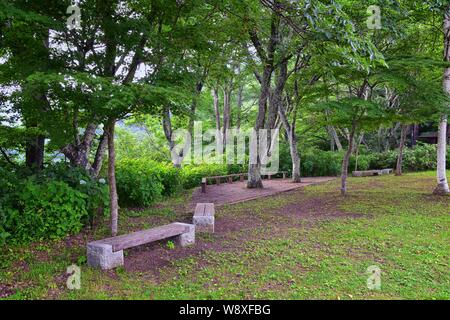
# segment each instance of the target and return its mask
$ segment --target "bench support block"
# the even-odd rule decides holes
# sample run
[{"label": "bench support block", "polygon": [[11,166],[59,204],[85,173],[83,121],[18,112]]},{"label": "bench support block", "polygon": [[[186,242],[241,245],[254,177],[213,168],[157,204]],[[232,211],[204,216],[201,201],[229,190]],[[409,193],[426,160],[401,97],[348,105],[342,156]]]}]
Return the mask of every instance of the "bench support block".
[{"label": "bench support block", "polygon": [[197,232],[214,233],[214,230],[215,220],[214,216],[194,216],[193,218],[193,222],[196,227]]},{"label": "bench support block", "polygon": [[116,252],[112,252],[112,246],[108,244],[98,243],[93,242],[87,245],[87,262],[89,266],[96,268],[100,268],[104,270],[112,269],[116,267],[124,265],[124,259],[123,250]]},{"label": "bench support block", "polygon": [[174,237],[174,240],[177,245],[184,247],[195,244],[195,225],[181,223],[177,223],[177,224],[185,226],[188,228],[188,231],[178,236]]}]

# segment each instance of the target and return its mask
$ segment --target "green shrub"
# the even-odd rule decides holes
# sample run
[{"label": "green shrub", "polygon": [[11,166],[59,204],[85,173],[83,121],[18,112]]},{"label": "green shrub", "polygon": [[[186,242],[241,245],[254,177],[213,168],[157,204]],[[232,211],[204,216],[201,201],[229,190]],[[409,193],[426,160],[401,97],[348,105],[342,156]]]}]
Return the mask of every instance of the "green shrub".
[{"label": "green shrub", "polygon": [[116,167],[117,190],[119,199],[119,204],[122,206],[128,206],[135,207],[148,206],[161,199],[164,189],[163,181],[164,177],[161,176],[161,171],[158,167],[157,163],[140,159],[124,159],[119,161]]},{"label": "green shrub", "polygon": [[235,174],[244,173],[248,172],[248,156],[245,163],[246,164],[231,164],[227,165],[227,174]]},{"label": "green shrub", "polygon": [[157,173],[160,180],[163,185],[163,189],[162,194],[164,196],[169,196],[177,193],[182,190],[183,186],[182,180],[181,169],[180,168],[176,168],[170,163],[155,163],[154,169]]},{"label": "green shrub", "polygon": [[119,202],[121,206],[136,207],[144,207],[152,204],[159,200],[164,196],[169,196],[178,192],[182,189],[189,189],[200,186],[202,177],[218,175],[226,175],[230,173],[240,173],[246,167],[241,165],[221,165],[217,164],[187,165],[182,168],[174,168],[171,163],[158,163],[150,160],[142,159],[122,159],[117,163],[116,173]]},{"label": "green shrub", "polygon": [[[403,169],[405,171],[418,171],[435,170],[437,165],[437,152],[436,145],[426,144],[419,144],[412,148],[404,148]],[[395,168],[397,163],[398,151],[396,150],[391,150],[387,152],[373,154],[371,159],[370,168],[374,169],[385,168]],[[447,153],[447,163],[449,159],[449,153]]]},{"label": "green shrub", "polygon": [[9,242],[22,243],[42,239],[60,238],[72,233],[77,233],[93,216],[99,207],[108,208],[108,188],[106,184],[101,184],[90,177],[84,170],[71,167],[67,164],[62,163],[50,166],[38,174],[33,176],[25,167],[13,168],[5,166],[0,167],[0,218],[0,243]]},{"label": "green shrub", "polygon": [[349,166],[349,172],[354,171],[356,166],[356,158],[357,160],[357,170],[369,170],[372,159],[372,155],[370,154],[359,154],[357,158],[355,155],[351,155]]},{"label": "green shrub", "polygon": [[86,208],[89,214],[89,218],[92,218],[97,212],[99,208],[105,209],[105,214],[108,214],[109,202],[109,190],[106,182],[103,178],[103,184],[94,179],[82,168],[72,167],[68,164],[64,163],[58,163],[60,164],[55,164],[45,169],[41,174],[45,179],[49,179],[57,181],[63,181],[73,188],[88,196],[86,200]]},{"label": "green shrub", "polygon": [[[344,152],[325,151],[314,149],[309,149],[301,152],[301,164],[302,176],[335,176],[340,175],[343,156]],[[403,170],[409,172],[432,170],[436,170],[436,145],[424,144],[420,144],[412,148],[404,148]],[[370,153],[358,155],[358,170],[364,170],[390,168],[395,168],[397,162],[398,150],[391,150],[384,153]],[[290,172],[292,164],[289,156],[285,152],[280,154],[280,170]],[[350,159],[349,168],[349,172],[355,170],[356,156],[352,155]],[[447,161],[450,160],[449,152],[447,154]]]},{"label": "green shrub", "polygon": [[227,165],[219,164],[203,164],[201,165],[188,165],[183,167],[182,171],[183,187],[186,189],[190,189],[199,186],[203,177],[213,176],[220,175],[228,175],[228,169]]},{"label": "green shrub", "polygon": [[[302,176],[335,176],[340,175],[343,156],[343,153],[338,152],[324,151],[312,149],[302,153],[301,162],[301,172]],[[291,171],[291,168],[288,169]]]},{"label": "green shrub", "polygon": [[83,220],[88,216],[88,212],[86,208],[86,201],[88,196],[70,187],[67,183],[60,181],[48,181],[41,183],[35,176],[19,183],[15,193],[11,194],[8,199],[2,198],[2,214],[1,229],[8,234],[8,241],[24,243],[34,240],[60,238],[72,233],[76,233],[80,231],[83,225]]}]

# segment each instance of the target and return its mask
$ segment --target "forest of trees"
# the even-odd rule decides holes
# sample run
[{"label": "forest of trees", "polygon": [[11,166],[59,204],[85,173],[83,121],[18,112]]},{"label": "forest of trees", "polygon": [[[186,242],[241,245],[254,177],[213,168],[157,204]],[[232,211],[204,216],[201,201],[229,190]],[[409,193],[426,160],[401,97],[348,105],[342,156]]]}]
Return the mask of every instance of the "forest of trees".
[{"label": "forest of trees", "polygon": [[[424,169],[437,169],[436,194],[447,196],[450,192],[446,176],[447,118],[450,102],[450,5],[447,0],[334,0],[82,0],[73,2],[80,8],[81,20],[79,27],[69,29],[71,1],[53,1],[1,0],[0,5],[0,186],[0,234],[7,239],[19,224],[26,234],[26,225],[36,224],[35,217],[19,223],[23,212],[34,211],[23,204],[33,193],[50,192],[49,180],[59,179],[77,192],[77,198],[88,193],[87,212],[108,208],[111,218],[111,233],[116,236],[119,207],[120,193],[127,178],[119,170],[126,170],[138,157],[164,165],[167,171],[185,170],[184,165],[170,156],[178,152],[175,130],[184,129],[193,134],[197,122],[201,121],[204,129],[217,129],[224,137],[230,129],[280,129],[281,166],[291,171],[293,182],[301,182],[303,161],[310,155],[334,154],[338,157],[342,195],[347,194],[347,173],[357,167],[370,167],[363,159],[377,155],[395,154],[396,175],[402,175],[404,154],[433,150]],[[249,172],[247,188],[262,188],[261,158],[250,164],[246,163],[233,170]],[[418,142],[419,127],[436,133],[437,147],[426,146]],[[74,224],[65,231],[78,230],[83,210],[74,213]],[[197,177],[185,187],[199,185]],[[174,185],[162,181],[162,190]],[[60,169],[61,162],[69,165],[70,169]],[[374,5],[381,9],[379,17]]]}]

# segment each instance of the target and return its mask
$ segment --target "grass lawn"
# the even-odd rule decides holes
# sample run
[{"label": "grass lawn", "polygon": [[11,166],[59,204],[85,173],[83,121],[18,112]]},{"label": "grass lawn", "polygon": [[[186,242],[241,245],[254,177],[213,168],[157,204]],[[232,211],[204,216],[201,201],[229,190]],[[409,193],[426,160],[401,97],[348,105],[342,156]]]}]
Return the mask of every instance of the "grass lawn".
[{"label": "grass lawn", "polygon": [[[88,240],[99,239],[107,234],[107,222],[93,230],[86,230],[80,235],[57,241],[37,243],[30,246],[1,248],[0,273],[0,296],[6,299],[265,299],[450,299],[450,198],[431,196],[435,183],[435,172],[409,174],[399,177],[349,178],[349,197],[339,196],[339,180],[253,201],[222,207],[216,210],[216,235],[198,235],[195,248],[177,248],[166,242],[125,251],[125,267],[105,272],[86,267],[85,245]],[[190,196],[185,194],[149,209],[137,211],[122,211],[119,225],[122,233],[175,221],[189,221],[191,217],[183,210]],[[73,263],[81,265],[81,290],[66,290],[66,268]],[[377,265],[381,270],[381,291],[368,290],[366,283],[368,266]]]}]

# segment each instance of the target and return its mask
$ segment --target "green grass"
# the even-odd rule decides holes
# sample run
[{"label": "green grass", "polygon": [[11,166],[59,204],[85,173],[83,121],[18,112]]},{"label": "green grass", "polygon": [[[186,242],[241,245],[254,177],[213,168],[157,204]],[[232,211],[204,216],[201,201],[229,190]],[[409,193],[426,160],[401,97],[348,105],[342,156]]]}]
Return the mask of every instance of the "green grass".
[{"label": "green grass", "polygon": [[[450,281],[449,267],[450,255],[450,198],[431,196],[435,182],[434,173],[426,173],[408,174],[402,177],[389,176],[369,178],[350,178],[349,183],[349,194],[346,198],[339,195],[339,181],[308,187],[306,189],[221,208],[217,212],[217,224],[223,219],[250,220],[255,223],[225,234],[221,243],[226,250],[209,250],[174,261],[160,269],[156,274],[154,269],[143,272],[128,272],[121,268],[106,273],[85,266],[85,242],[81,241],[69,247],[64,241],[36,244],[28,248],[18,247],[3,248],[0,266],[0,283],[8,285],[17,292],[6,299],[263,299],[450,299]],[[185,214],[174,209],[185,200],[178,200],[134,214],[122,214],[121,227],[127,230],[174,220]],[[82,263],[82,290],[70,291],[65,288],[65,269],[72,263]],[[366,287],[366,270],[371,264],[381,268],[381,291],[372,291]],[[286,214],[286,207],[309,208],[309,216],[302,217]],[[220,240],[217,235],[199,235],[198,242],[209,243]],[[338,218],[320,218],[329,211],[342,213]],[[306,205],[313,200],[320,204],[319,210]],[[102,229],[95,234],[98,239],[107,229]],[[173,250],[172,245],[165,245],[165,251]]]}]

